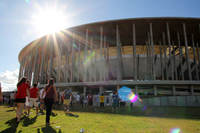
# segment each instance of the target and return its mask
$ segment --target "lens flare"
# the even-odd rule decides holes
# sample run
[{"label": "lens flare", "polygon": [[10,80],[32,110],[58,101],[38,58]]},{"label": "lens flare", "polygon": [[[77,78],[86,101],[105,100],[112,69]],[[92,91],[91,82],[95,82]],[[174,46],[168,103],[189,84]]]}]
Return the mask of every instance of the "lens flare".
[{"label": "lens flare", "polygon": [[129,100],[133,103],[135,102],[138,101],[138,95],[137,95],[133,93],[131,95],[130,93]]},{"label": "lens flare", "polygon": [[82,64],[87,65],[90,61],[95,55],[95,52],[93,51],[87,58],[84,62],[84,63]]},{"label": "lens flare", "polygon": [[[54,34],[52,33],[58,32],[70,26],[71,25],[70,14],[67,12],[65,7],[60,5],[50,3],[50,4],[42,6],[38,5],[37,4],[36,8],[31,16],[31,20],[30,20],[32,25],[36,31],[39,35]],[[27,0],[25,1],[30,1],[28,0]]]},{"label": "lens flare", "polygon": [[180,128],[172,128],[170,132],[171,133],[181,133],[181,132]]},{"label": "lens flare", "polygon": [[131,101],[129,100],[129,96],[132,92],[131,89],[125,86],[121,87],[118,91],[119,97],[121,100],[122,101]]},{"label": "lens flare", "polygon": [[142,99],[140,99],[138,95],[133,92],[132,92],[131,88],[129,88],[125,86],[124,86],[118,90],[119,98],[123,101],[125,101],[134,103],[138,101],[142,103]]}]

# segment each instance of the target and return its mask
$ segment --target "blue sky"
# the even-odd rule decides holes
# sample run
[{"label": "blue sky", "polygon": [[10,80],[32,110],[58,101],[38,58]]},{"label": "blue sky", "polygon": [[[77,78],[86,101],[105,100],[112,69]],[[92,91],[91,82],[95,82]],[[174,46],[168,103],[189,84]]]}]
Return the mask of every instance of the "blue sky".
[{"label": "blue sky", "polygon": [[[64,12],[71,15],[69,20],[70,24],[68,26],[66,21],[66,28],[69,26],[73,26],[91,22],[108,20],[115,19],[127,18],[144,17],[157,17],[164,16],[187,17],[200,17],[200,10],[199,6],[200,4],[200,0],[0,0],[0,47],[1,45],[0,60],[1,63],[0,68],[0,83],[3,78],[6,78],[1,75],[7,75],[4,73],[14,72],[16,77],[17,70],[19,67],[18,59],[18,55],[21,49],[29,43],[34,40],[41,36],[35,29],[31,24],[31,17],[36,11],[36,5],[39,5],[41,8],[48,4],[56,3],[58,8],[61,7],[65,7]],[[7,77],[9,81],[9,76],[7,76]]]}]

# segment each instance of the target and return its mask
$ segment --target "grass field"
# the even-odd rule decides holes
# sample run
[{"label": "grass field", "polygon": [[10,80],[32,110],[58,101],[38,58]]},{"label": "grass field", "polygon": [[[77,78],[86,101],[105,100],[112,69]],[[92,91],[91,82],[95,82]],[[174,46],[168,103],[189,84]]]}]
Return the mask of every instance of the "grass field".
[{"label": "grass field", "polygon": [[[35,114],[34,109],[29,117],[30,118],[24,117],[17,127],[14,119],[15,117],[15,112],[10,108],[6,106],[0,106],[0,132],[5,133],[15,133],[13,132],[22,133],[57,133],[55,132],[64,133],[80,133],[80,129],[83,128],[85,133],[169,133],[172,128],[179,128],[182,133],[200,133],[200,108],[192,108],[170,107],[148,107],[143,110],[140,108],[136,108],[132,111],[128,109],[121,109],[116,113],[111,113],[111,109],[107,108],[103,110],[98,109],[98,112],[95,112],[91,109],[85,110],[81,112],[75,111],[79,109],[73,109],[76,110],[71,113],[79,116],[67,115],[62,111],[57,110],[52,111],[57,115],[51,116],[51,120],[52,124],[48,127],[45,126],[45,115],[41,115],[35,118]],[[173,131],[172,133],[181,133]]]}]

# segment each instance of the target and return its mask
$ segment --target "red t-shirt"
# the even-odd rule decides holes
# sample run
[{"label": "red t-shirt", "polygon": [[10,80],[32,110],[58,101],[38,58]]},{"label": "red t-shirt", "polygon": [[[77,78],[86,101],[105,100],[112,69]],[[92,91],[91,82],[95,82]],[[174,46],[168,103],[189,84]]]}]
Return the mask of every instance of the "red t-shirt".
[{"label": "red t-shirt", "polygon": [[27,90],[29,86],[27,85],[29,84],[23,83],[19,85],[17,89],[16,98],[26,98],[27,94],[26,93],[26,88]]},{"label": "red t-shirt", "polygon": [[34,87],[30,89],[30,98],[37,98],[37,94],[39,89],[35,87]]}]

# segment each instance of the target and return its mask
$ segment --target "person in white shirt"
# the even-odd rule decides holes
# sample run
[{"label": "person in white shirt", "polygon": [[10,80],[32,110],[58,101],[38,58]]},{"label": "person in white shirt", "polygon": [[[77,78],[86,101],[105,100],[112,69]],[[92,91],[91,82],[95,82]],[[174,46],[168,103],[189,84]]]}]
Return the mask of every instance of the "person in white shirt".
[{"label": "person in white shirt", "polygon": [[78,94],[77,93],[76,98],[77,103],[80,103],[80,95]]},{"label": "person in white shirt", "polygon": [[39,110],[40,108],[40,113],[45,113],[43,112],[44,108],[44,104],[45,92],[43,87],[40,91],[40,103]]}]

